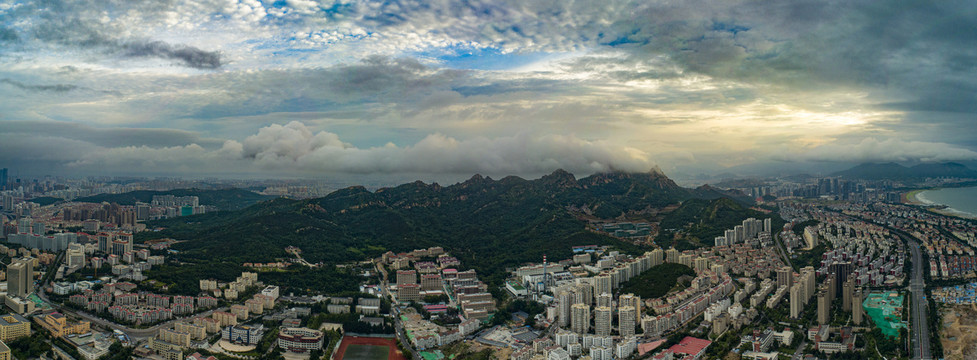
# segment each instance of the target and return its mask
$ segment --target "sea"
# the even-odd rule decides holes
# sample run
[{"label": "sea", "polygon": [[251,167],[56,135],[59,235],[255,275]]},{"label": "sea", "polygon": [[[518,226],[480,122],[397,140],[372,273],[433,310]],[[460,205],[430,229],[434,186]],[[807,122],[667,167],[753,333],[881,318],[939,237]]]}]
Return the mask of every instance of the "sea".
[{"label": "sea", "polygon": [[933,190],[927,190],[916,194],[916,199],[927,204],[937,204],[947,206],[947,211],[958,213],[965,216],[972,217],[977,217],[977,187],[962,187],[960,188],[945,188]]}]

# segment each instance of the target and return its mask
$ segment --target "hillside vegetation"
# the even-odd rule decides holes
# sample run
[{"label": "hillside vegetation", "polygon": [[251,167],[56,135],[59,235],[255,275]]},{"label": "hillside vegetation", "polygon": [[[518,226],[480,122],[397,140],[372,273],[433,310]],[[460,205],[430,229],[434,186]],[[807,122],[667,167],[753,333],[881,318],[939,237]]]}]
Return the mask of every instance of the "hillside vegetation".
[{"label": "hillside vegetation", "polygon": [[639,296],[643,299],[658,298],[663,296],[676,285],[679,278],[683,276],[695,277],[695,271],[691,268],[685,265],[674,263],[665,263],[653,267],[647,271],[623,284],[619,290],[619,294],[632,293]]},{"label": "hillside vegetation", "polygon": [[664,247],[674,246],[676,249],[683,250],[704,246],[711,246],[715,237],[724,235],[725,231],[733,228],[744,220],[751,217],[758,219],[772,218],[772,229],[780,229],[783,225],[783,221],[775,214],[768,214],[748,208],[739,203],[728,198],[719,198],[714,200],[692,199],[683,202],[680,207],[664,218],[660,224],[662,231],[656,240],[658,244]]},{"label": "hillside vegetation", "polygon": [[585,222],[566,209],[586,207],[602,217],[611,218],[630,212],[662,207],[698,197],[721,196],[721,192],[714,189],[684,189],[660,173],[604,173],[577,180],[563,170],[535,180],[508,177],[496,180],[476,175],[467,181],[446,187],[416,182],[370,192],[362,187],[349,187],[318,199],[302,200],[275,199],[239,211],[198,215],[153,222],[149,226],[166,228],[158,232],[140,233],[137,240],[165,237],[186,241],[174,245],[182,259],[190,262],[219,259],[234,262],[262,262],[288,257],[283,251],[286,246],[299,246],[306,261],[333,264],[376,257],[386,251],[397,252],[440,245],[458,258],[464,266],[476,269],[488,283],[499,284],[508,268],[528,262],[541,260],[544,254],[553,259],[569,258],[574,245],[609,245],[628,253],[636,254],[645,250],[633,244],[587,230]]}]

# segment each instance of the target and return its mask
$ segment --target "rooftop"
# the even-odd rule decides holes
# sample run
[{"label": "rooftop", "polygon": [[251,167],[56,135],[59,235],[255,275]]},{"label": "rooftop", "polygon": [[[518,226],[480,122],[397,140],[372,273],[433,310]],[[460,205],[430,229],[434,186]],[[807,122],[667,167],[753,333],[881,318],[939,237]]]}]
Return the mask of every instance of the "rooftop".
[{"label": "rooftop", "polygon": [[15,325],[21,323],[26,323],[28,322],[25,318],[18,314],[12,313],[0,317],[0,326],[6,326]]},{"label": "rooftop", "polygon": [[674,353],[679,353],[691,355],[695,355],[701,352],[713,342],[703,339],[695,338],[690,336],[686,336],[677,344],[669,348],[670,351]]}]

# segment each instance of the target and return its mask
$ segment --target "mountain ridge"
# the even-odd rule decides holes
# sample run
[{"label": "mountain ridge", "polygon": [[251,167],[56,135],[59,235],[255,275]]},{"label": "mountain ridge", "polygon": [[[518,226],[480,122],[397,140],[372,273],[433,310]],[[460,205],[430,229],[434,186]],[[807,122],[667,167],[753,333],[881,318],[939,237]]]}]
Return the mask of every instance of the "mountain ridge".
[{"label": "mountain ridge", "polygon": [[[486,273],[492,281],[501,281],[505,268],[540,259],[544,253],[554,258],[569,258],[571,245],[610,245],[630,253],[643,252],[639,246],[588,229],[582,214],[568,209],[585,207],[593,210],[590,216],[610,220],[628,216],[654,215],[664,208],[692,199],[712,201],[727,193],[711,188],[685,189],[659,173],[603,173],[577,179],[570,173],[559,170],[533,181],[510,176],[497,180],[477,175],[463,182],[447,186],[416,181],[371,192],[361,186],[346,187],[320,198],[303,200],[275,199],[234,212],[210,214],[153,222],[149,226],[166,229],[139,236],[141,241],[153,237],[169,237],[183,241],[173,246],[184,256],[202,261],[217,257],[242,262],[262,262],[286,257],[284,246],[297,246],[303,249],[303,257],[310,262],[336,263],[377,256],[385,251],[402,251],[440,245],[461,260],[464,265]],[[735,193],[728,193],[746,203],[750,200]]]},{"label": "mountain ridge", "polygon": [[954,162],[934,163],[925,163],[919,164],[909,167],[898,164],[894,162],[886,163],[864,163],[845,170],[833,173],[832,176],[839,176],[856,179],[875,180],[894,180],[898,181],[917,180],[928,178],[944,178],[948,177],[967,178],[977,178],[977,171],[969,168],[962,164]]}]

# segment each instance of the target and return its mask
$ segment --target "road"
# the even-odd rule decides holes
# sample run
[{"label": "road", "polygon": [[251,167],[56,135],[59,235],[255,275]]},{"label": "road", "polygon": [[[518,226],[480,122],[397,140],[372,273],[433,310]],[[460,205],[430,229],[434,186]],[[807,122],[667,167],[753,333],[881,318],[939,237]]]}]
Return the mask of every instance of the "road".
[{"label": "road", "polygon": [[[796,347],[795,352],[791,357],[792,360],[801,360],[803,356],[803,351],[805,348],[807,344],[808,339],[806,337],[802,337],[801,340],[800,344]],[[788,330],[790,330],[789,327]]]},{"label": "road", "polygon": [[[929,263],[923,263],[918,241],[911,236],[900,230],[886,225],[876,223],[888,229],[894,234],[901,237],[908,245],[912,258],[912,273],[910,277],[909,289],[911,298],[911,326],[912,360],[933,360],[931,353],[928,313],[928,302],[924,299],[925,293],[925,283],[923,277],[923,271],[928,271]],[[872,223],[871,219],[857,218],[837,212],[847,217]]]},{"label": "road", "polygon": [[912,298],[911,310],[912,324],[911,334],[912,334],[913,359],[918,359],[927,360],[932,359],[931,352],[929,330],[927,315],[928,315],[928,304],[924,298],[925,294],[925,284],[923,278],[923,269],[928,267],[923,263],[919,246],[916,241],[908,240],[909,247],[912,254],[912,275],[909,286]]},{"label": "road", "polygon": [[784,249],[786,246],[780,242],[779,232],[774,234],[773,235],[773,240],[774,244],[777,248],[781,256],[789,267],[793,267],[789,256]]}]

